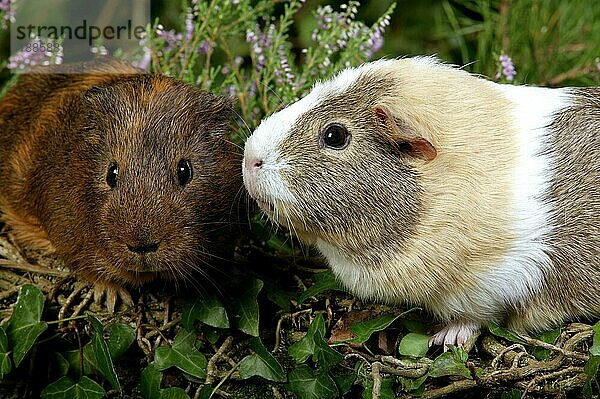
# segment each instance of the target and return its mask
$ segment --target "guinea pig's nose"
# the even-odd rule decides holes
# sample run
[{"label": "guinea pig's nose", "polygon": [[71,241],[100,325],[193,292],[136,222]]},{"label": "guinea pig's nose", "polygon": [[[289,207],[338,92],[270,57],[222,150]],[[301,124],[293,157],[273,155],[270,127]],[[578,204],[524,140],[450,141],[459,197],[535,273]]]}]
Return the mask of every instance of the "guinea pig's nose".
[{"label": "guinea pig's nose", "polygon": [[258,169],[262,167],[263,163],[263,159],[258,157],[248,157],[246,160],[246,168],[250,170],[254,169]]},{"label": "guinea pig's nose", "polygon": [[138,245],[133,245],[127,244],[127,248],[132,252],[139,254],[144,254],[158,251],[159,243],[157,242],[154,243]]}]

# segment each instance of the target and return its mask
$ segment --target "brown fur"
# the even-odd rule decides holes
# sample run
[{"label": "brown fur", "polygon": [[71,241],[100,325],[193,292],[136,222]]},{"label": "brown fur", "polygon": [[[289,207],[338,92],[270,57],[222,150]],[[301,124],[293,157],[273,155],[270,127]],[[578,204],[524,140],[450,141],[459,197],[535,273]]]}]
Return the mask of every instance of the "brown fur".
[{"label": "brown fur", "polygon": [[[134,68],[118,63],[80,67],[81,74],[25,74],[0,102],[0,208],[3,219],[18,242],[44,250],[55,250],[77,275],[99,286],[119,289],[125,285],[136,286],[159,277],[174,279],[191,279],[195,272],[205,273],[206,267],[232,248],[227,232],[235,213],[234,198],[242,183],[238,168],[240,157],[225,135],[232,107],[228,100],[202,91],[169,77],[139,74]],[[190,159],[193,166],[193,179],[184,187],[178,184],[176,168],[180,159]],[[114,160],[119,164],[119,184],[112,190],[106,181],[108,167]],[[154,253],[139,255],[128,250],[127,245],[143,245],[159,242],[159,249]]]}]

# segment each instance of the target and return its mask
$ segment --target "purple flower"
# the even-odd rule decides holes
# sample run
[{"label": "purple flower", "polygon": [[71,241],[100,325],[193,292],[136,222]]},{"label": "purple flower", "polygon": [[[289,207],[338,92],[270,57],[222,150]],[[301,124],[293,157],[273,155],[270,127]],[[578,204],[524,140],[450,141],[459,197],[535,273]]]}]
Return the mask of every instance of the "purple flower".
[{"label": "purple flower", "polygon": [[198,48],[198,52],[201,54],[206,54],[213,49],[209,41],[207,40],[205,40]]},{"label": "purple flower", "polygon": [[62,64],[63,58],[63,47],[55,41],[51,39],[45,39],[43,40],[38,37],[36,37],[27,45],[21,50],[15,54],[9,57],[7,68],[13,70],[27,70],[32,67],[40,65]]},{"label": "purple flower", "polygon": [[260,27],[257,25],[254,31],[248,30],[246,34],[246,41],[251,45],[251,49],[254,54],[257,55],[257,65],[256,66],[257,70],[262,70],[265,65],[265,55],[264,55],[271,46],[272,45],[275,33],[275,25],[271,24],[266,32],[261,31]]},{"label": "purple flower", "polygon": [[183,35],[173,30],[166,31],[163,26],[164,25],[159,24],[156,28],[156,36],[162,39],[165,44],[164,51],[168,52],[177,48],[181,47],[182,43]]},{"label": "purple flower", "polygon": [[5,29],[8,25],[9,22],[15,22],[16,6],[16,0],[0,0],[0,28]]},{"label": "purple flower", "polygon": [[516,74],[516,71],[513,63],[511,58],[508,56],[504,54],[503,54],[499,56],[499,60],[501,68],[502,76],[503,74],[507,81],[513,81]]},{"label": "purple flower", "polygon": [[194,20],[194,14],[191,9],[188,9],[188,12],[186,16],[186,38],[188,41],[192,39],[195,27]]}]

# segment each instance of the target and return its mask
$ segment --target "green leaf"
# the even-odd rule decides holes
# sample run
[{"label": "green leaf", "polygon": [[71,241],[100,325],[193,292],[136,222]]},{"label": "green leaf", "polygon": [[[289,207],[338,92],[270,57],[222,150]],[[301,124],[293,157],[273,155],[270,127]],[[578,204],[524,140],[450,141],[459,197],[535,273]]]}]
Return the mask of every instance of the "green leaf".
[{"label": "green leaf", "polygon": [[8,338],[3,328],[0,326],[0,380],[7,374],[12,370],[12,364],[9,356],[8,343]]},{"label": "green leaf", "polygon": [[316,346],[314,338],[315,334],[319,333],[321,336],[325,336],[325,326],[323,317],[319,314],[312,322],[305,336],[299,341],[293,344],[288,348],[288,352],[297,363],[303,363],[311,356],[315,353],[315,346]]},{"label": "green leaf", "polygon": [[95,357],[95,365],[100,372],[102,374],[115,390],[120,391],[121,389],[114,365],[112,360],[108,346],[103,336],[103,326],[99,320],[91,314],[87,316],[94,328],[95,332],[92,337],[92,346]]},{"label": "green leaf", "polygon": [[[395,399],[396,397],[393,387],[394,381],[392,378],[383,378],[381,382],[380,394],[379,399]],[[365,399],[369,399],[373,398],[373,380],[369,379],[366,386],[364,392],[363,390],[362,397]]]},{"label": "green leaf", "polygon": [[144,399],[160,399],[161,393],[160,385],[162,378],[162,373],[156,369],[156,368],[153,364],[149,364],[142,372],[140,378],[140,382],[137,388],[140,390],[141,394]]},{"label": "green leaf", "polygon": [[458,361],[455,356],[451,351],[449,351],[444,353],[437,357],[431,365],[428,372],[429,376],[434,377],[439,377],[453,375],[461,376],[469,378],[470,376],[470,372],[465,365],[464,362]]},{"label": "green leaf", "polygon": [[501,327],[494,323],[488,323],[487,327],[492,334],[499,337],[506,339],[512,342],[522,344],[526,344],[525,340],[524,340],[517,334],[513,332]]},{"label": "green leaf", "polygon": [[596,381],[596,376],[600,367],[600,356],[596,356],[592,355],[587,362],[584,367],[584,372],[586,375],[586,380],[584,384],[583,391],[584,395],[589,398],[593,397],[592,385],[592,381]]},{"label": "green leaf", "polygon": [[281,282],[279,281],[272,282],[266,281],[264,291],[267,298],[278,306],[283,310],[287,312],[291,311],[291,301],[296,298],[296,292],[286,291],[281,288]]},{"label": "green leaf", "polygon": [[286,378],[284,370],[280,363],[272,356],[264,346],[259,338],[255,337],[250,342],[250,346],[256,354],[247,356],[239,363],[239,372],[242,379],[246,379],[256,375],[271,381],[280,382],[285,382]]},{"label": "green leaf", "polygon": [[523,394],[521,391],[515,388],[511,389],[513,390],[502,392],[500,399],[521,399],[521,398]]},{"label": "green leaf", "polygon": [[127,350],[135,340],[136,336],[135,330],[130,326],[122,323],[118,323],[111,326],[108,344],[108,347],[111,357],[115,360],[121,357]]},{"label": "green leaf", "polygon": [[[554,344],[560,335],[562,329],[558,328],[551,331],[546,332],[536,337],[536,339],[540,340],[546,343]],[[542,348],[533,346],[531,349],[532,354],[534,355],[536,359],[541,360],[548,360],[551,356],[553,352],[547,349]],[[590,348],[591,353],[592,348]]]},{"label": "green leaf", "polygon": [[169,388],[161,390],[160,395],[160,399],[189,399],[189,395],[186,393],[184,389],[177,387],[171,387],[173,388]]},{"label": "green leaf", "polygon": [[334,290],[344,291],[344,290],[337,279],[329,269],[328,271],[322,272],[315,274],[315,283],[311,286],[305,291],[301,293],[298,299],[298,304],[300,304],[307,300],[307,299],[317,295],[323,292]]},{"label": "green leaf", "polygon": [[48,328],[47,322],[41,322],[41,317],[44,304],[44,297],[41,291],[35,285],[27,284],[22,286],[6,330],[9,345],[13,350],[13,360],[17,368],[38,337]]},{"label": "green leaf", "polygon": [[398,352],[402,355],[414,357],[424,357],[429,349],[429,343],[430,337],[429,335],[414,333],[407,333],[402,339],[399,344]]},{"label": "green leaf", "polygon": [[49,371],[54,378],[58,378],[67,375],[69,370],[70,365],[68,360],[59,352],[56,352],[52,354],[54,358],[53,367]]},{"label": "green leaf", "polygon": [[182,313],[182,320],[184,328],[189,331],[193,331],[195,321],[197,320],[207,325],[218,328],[229,328],[229,321],[225,307],[223,305],[215,296],[205,298],[197,298],[195,301],[187,303],[184,307]]},{"label": "green leaf", "polygon": [[311,368],[305,365],[300,365],[299,367],[291,371],[288,376],[289,382],[288,386],[290,390],[296,394],[299,399],[328,399],[337,398],[339,394],[336,384],[326,371],[315,374]]},{"label": "green leaf", "polygon": [[272,234],[267,243],[267,245],[276,251],[282,252],[288,255],[292,255],[294,251],[293,252],[292,242],[291,238],[287,237],[284,241],[278,234]]},{"label": "green leaf", "polygon": [[595,323],[592,328],[594,332],[593,338],[592,345],[589,350],[590,354],[596,356],[600,356],[600,322]]},{"label": "green leaf", "polygon": [[334,380],[340,392],[342,397],[343,397],[349,393],[353,385],[357,378],[357,374],[353,372],[350,373],[337,376],[335,375]]},{"label": "green leaf", "polygon": [[206,374],[207,361],[205,357],[195,346],[196,338],[196,334],[181,329],[176,336],[171,347],[160,347],[155,350],[154,364],[159,371],[161,371],[171,367],[175,367],[186,373],[198,378],[204,378]]},{"label": "green leaf", "polygon": [[83,370],[80,370],[81,366],[81,354],[80,350],[73,350],[62,352],[62,354],[69,364],[69,374],[72,376],[87,374],[100,373],[97,366],[96,358],[92,343],[91,342],[83,346]]},{"label": "green leaf", "polygon": [[315,348],[315,352],[313,357],[316,361],[320,367],[326,370],[342,362],[344,358],[344,356],[329,346],[327,342],[324,338],[319,332],[314,335]]},{"label": "green leaf", "polygon": [[243,293],[239,299],[234,304],[234,314],[237,321],[237,328],[244,332],[255,337],[259,335],[259,310],[257,297],[263,286],[263,281],[256,279],[254,279],[251,284]]},{"label": "green leaf", "polygon": [[424,384],[429,375],[426,374],[418,378],[411,378],[399,376],[398,379],[401,384],[403,390],[412,394],[417,393],[422,389],[424,389]]},{"label": "green leaf", "polygon": [[47,386],[41,393],[41,397],[44,399],[98,399],[103,398],[106,394],[105,390],[98,384],[94,381],[84,375],[76,384],[70,377],[63,377]]},{"label": "green leaf", "polygon": [[295,343],[288,348],[288,352],[297,363],[303,363],[311,356],[322,367],[327,369],[336,364],[340,363],[344,359],[341,354],[330,347],[324,338],[325,332],[325,325],[323,317],[320,313],[315,318],[309,327],[307,334],[299,341]]},{"label": "green leaf", "polygon": [[394,321],[398,319],[401,315],[385,315],[369,321],[353,323],[350,327],[350,329],[356,336],[356,338],[352,339],[351,342],[356,343],[362,343],[366,342],[370,338],[373,333],[384,330],[391,325]]}]

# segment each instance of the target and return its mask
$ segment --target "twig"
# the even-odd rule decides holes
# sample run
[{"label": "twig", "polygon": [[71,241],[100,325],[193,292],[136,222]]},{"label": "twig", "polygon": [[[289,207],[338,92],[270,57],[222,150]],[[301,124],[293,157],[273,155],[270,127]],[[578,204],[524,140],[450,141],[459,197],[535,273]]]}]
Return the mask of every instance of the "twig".
[{"label": "twig", "polygon": [[64,278],[69,276],[69,273],[53,269],[38,266],[27,263],[17,263],[13,261],[9,260],[0,259],[0,267],[5,267],[10,269],[14,269],[31,273],[60,277]]},{"label": "twig", "polygon": [[371,366],[371,376],[373,380],[372,397],[372,399],[379,399],[381,394],[381,385],[382,381],[380,373],[380,367],[381,363],[379,362],[374,362]]},{"label": "twig", "polygon": [[450,394],[459,392],[474,388],[477,386],[477,382],[473,380],[461,380],[452,383],[443,387],[431,390],[426,390],[421,397],[423,399],[431,399],[443,397]]},{"label": "twig", "polygon": [[275,341],[274,348],[271,352],[276,353],[279,349],[281,342],[281,330],[282,324],[284,320],[293,319],[304,314],[308,314],[312,312],[312,309],[306,309],[293,313],[287,313],[281,316],[278,321],[276,326],[275,335]]},{"label": "twig", "polygon": [[[65,315],[68,308],[72,305],[75,300],[75,299],[86,287],[87,286],[82,284],[78,286],[76,284],[75,288],[71,294],[67,297],[60,310],[58,315],[58,319],[65,319]],[[63,326],[59,326],[60,329]]]},{"label": "twig", "polygon": [[540,340],[526,337],[523,337],[526,343],[533,346],[539,347],[558,353],[562,354],[567,357],[572,358],[586,362],[590,357],[584,354],[563,349],[551,344],[549,344]]},{"label": "twig", "polygon": [[210,385],[214,382],[214,376],[215,378],[214,371],[215,365],[217,361],[221,356],[229,347],[233,341],[233,336],[228,336],[224,341],[220,348],[216,352],[210,359],[208,362],[206,370],[206,377],[205,384]]}]

